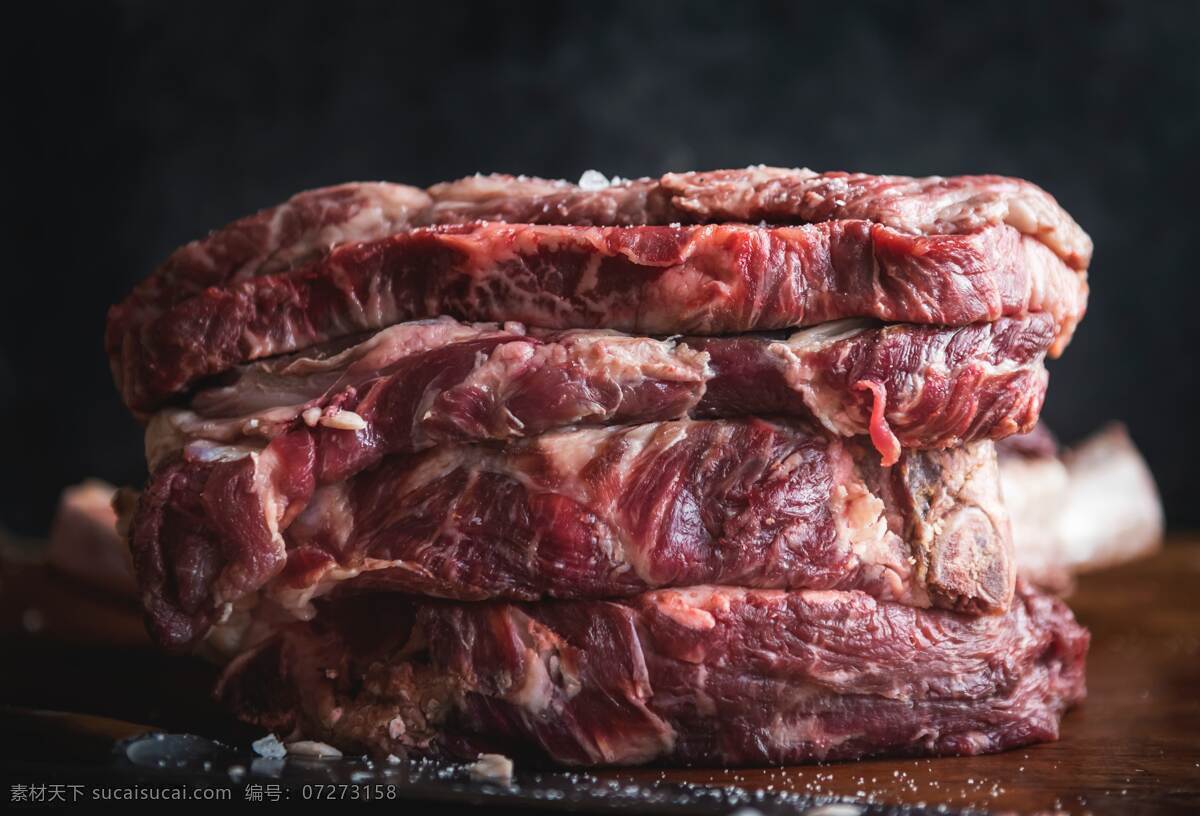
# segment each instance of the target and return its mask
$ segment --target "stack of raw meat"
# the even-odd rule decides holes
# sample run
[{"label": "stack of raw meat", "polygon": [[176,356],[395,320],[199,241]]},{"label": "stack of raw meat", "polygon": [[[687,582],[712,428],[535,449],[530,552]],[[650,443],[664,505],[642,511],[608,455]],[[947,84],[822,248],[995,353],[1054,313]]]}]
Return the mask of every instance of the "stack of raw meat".
[{"label": "stack of raw meat", "polygon": [[641,763],[756,764],[897,754],[978,754],[1056,737],[1063,710],[1083,697],[1087,635],[1062,603],[1018,581],[993,441],[1033,428],[1047,387],[1044,355],[1061,353],[1085,310],[1090,239],[1047,193],[1025,181],[992,176],[921,179],[758,167],[621,182],[590,171],[578,183],[482,175],[424,190],[374,182],[309,191],[182,247],[109,314],[106,345],[123,399],[146,424],[151,480],[124,518],[151,633],[170,649],[201,647],[230,661],[218,692],[239,716],[291,737],[384,754],[469,757],[495,751],[580,765]]}]

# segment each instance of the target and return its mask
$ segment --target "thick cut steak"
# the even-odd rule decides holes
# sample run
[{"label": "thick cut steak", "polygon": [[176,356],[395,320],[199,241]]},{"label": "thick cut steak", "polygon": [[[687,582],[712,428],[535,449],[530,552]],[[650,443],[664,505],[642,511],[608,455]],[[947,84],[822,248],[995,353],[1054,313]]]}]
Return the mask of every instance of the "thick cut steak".
[{"label": "thick cut steak", "polygon": [[325,480],[349,476],[389,454],[412,452],[445,442],[499,440],[530,436],[570,425],[633,424],[670,419],[784,415],[810,418],[839,436],[870,435],[887,466],[898,460],[901,447],[942,448],[980,439],[997,439],[1030,430],[1038,418],[1047,379],[1042,359],[1053,338],[1053,321],[1043,315],[953,329],[841,321],[781,336],[689,337],[660,340],[598,330],[551,332],[510,324],[463,324],[448,318],[398,324],[348,348],[319,349],[238,368],[228,383],[197,392],[186,409],[166,408],[150,419],[146,444],[151,471],[190,445],[195,457],[204,445],[259,447],[288,433],[313,435]]},{"label": "thick cut steak", "polygon": [[966,234],[916,236],[865,220],[842,220],[797,227],[765,227],[730,224],[684,227],[595,227],[486,224],[418,229],[363,243],[341,245],[310,265],[208,288],[140,321],[129,317],[140,310],[127,303],[110,314],[110,352],[114,375],[129,406],[145,410],[211,376],[249,361],[291,352],[408,320],[445,315],[464,320],[517,321],[550,329],[601,328],[648,334],[717,334],[787,328],[853,317],[958,327],[1008,316],[1047,315],[1055,324],[1051,355],[1061,352],[1086,308],[1086,275],[1071,269],[1044,244],[1003,223]]},{"label": "thick cut steak", "polygon": [[324,482],[322,460],[310,434],[279,439],[260,452],[209,450],[204,459],[179,459],[157,469],[141,499],[131,526],[131,545],[152,633],[167,646],[187,647],[221,621],[220,642],[237,646],[254,595],[271,608],[304,617],[310,599],[336,589],[411,592],[462,599],[626,596],[656,587],[714,583],[787,588],[860,588],[882,598],[980,613],[1004,610],[1012,594],[1013,576],[1008,519],[1001,504],[993,443],[977,442],[944,451],[904,451],[895,467],[880,468],[877,454],[863,442],[838,438],[802,423],[751,419],[667,422],[549,433],[503,445],[442,445],[418,454],[393,456],[347,480]]},{"label": "thick cut steak", "polygon": [[669,175],[582,187],[562,181],[500,175],[476,175],[423,190],[405,185],[375,182],[345,184],[303,192],[280,204],[234,222],[175,251],[118,310],[116,325],[128,320],[145,321],[151,314],[214,285],[220,286],[302,265],[341,243],[374,240],[413,226],[481,221],[590,226],[633,226],[725,222],[795,224],[852,219],[879,223],[913,235],[963,234],[1004,223],[1046,244],[1073,269],[1086,270],[1092,252],[1091,240],[1049,194],[1027,181],[999,176],[973,176],[916,178],[762,167]]},{"label": "thick cut steak", "polygon": [[1061,601],[1021,588],[1006,614],[976,618],[882,602],[858,591],[773,591],[696,587],[653,592],[623,601],[456,604],[380,596],[346,599],[323,610],[312,623],[293,625],[230,664],[219,688],[220,697],[243,719],[291,737],[324,740],[351,752],[468,758],[493,751],[569,765],[693,764],[715,766],[759,765],[849,759],[875,755],[975,755],[1056,738],[1063,710],[1084,697],[1088,635]]}]

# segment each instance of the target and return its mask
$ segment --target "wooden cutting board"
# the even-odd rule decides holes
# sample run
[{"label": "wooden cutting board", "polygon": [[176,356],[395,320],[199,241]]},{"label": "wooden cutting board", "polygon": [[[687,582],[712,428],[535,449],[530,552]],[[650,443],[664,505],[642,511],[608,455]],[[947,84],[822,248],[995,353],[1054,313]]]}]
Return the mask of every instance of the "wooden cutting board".
[{"label": "wooden cutting board", "polygon": [[[556,774],[525,778],[513,791],[472,788],[454,773],[407,778],[407,798],[459,803],[485,802],[515,809],[569,802],[572,810],[606,810],[621,798],[595,799],[593,790],[695,790],[695,785],[741,789],[763,813],[784,812],[807,803],[806,796],[837,796],[880,806],[863,812],[919,812],[885,807],[902,805],[1027,812],[1054,810],[1103,814],[1200,812],[1200,535],[1171,535],[1163,552],[1148,560],[1083,577],[1069,603],[1093,634],[1088,673],[1089,696],[1086,704],[1066,715],[1061,741],[986,757],[872,761],[815,766],[738,770],[605,770],[584,781]],[[243,748],[258,734],[229,720],[206,696],[215,671],[196,659],[162,656],[148,645],[134,608],[38,566],[7,564],[0,573],[0,639],[5,657],[0,679],[0,716],[6,736],[0,757],[10,773],[91,768],[102,774],[114,741],[151,728],[215,738]],[[633,796],[623,809],[705,813],[730,812],[745,796],[714,797],[701,790],[693,797],[673,794],[660,806]],[[64,716],[30,713],[34,709],[72,713]]]}]

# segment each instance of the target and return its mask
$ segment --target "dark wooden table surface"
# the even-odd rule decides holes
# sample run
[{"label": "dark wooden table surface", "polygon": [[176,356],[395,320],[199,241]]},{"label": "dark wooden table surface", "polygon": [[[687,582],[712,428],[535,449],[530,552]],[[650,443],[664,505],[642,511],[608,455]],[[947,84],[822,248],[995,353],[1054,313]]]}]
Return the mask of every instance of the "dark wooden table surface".
[{"label": "dark wooden table surface", "polygon": [[[633,782],[680,781],[855,797],[879,802],[973,807],[995,812],[1200,813],[1200,536],[1175,534],[1156,557],[1081,578],[1069,603],[1094,635],[1088,669],[1089,697],[1084,705],[1066,715],[1061,741],[986,757],[924,760],[884,760],[816,766],[738,770],[610,770],[598,775]],[[79,717],[80,730],[93,740],[132,734],[144,725],[229,739],[249,738],[207,700],[213,669],[193,659],[163,657],[149,647],[134,609],[41,568],[8,564],[0,575],[0,631],[5,657],[0,677],[0,702],[8,706],[114,717],[117,723]]]}]

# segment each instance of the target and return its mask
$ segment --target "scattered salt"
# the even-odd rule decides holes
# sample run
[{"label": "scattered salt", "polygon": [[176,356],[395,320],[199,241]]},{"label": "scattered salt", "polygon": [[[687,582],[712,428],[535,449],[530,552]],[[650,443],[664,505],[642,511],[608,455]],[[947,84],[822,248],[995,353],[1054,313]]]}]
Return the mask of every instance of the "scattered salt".
[{"label": "scattered salt", "polygon": [[324,759],[329,758],[340,758],[343,753],[334,747],[322,742],[303,740],[287,744],[286,748],[293,756]]},{"label": "scattered salt", "polygon": [[483,753],[467,768],[470,778],[474,780],[506,785],[511,784],[513,772],[513,763],[510,758],[501,754]]},{"label": "scattered salt", "polygon": [[272,759],[279,759],[287,756],[287,749],[277,738],[273,732],[252,743],[253,750],[261,757]]}]

